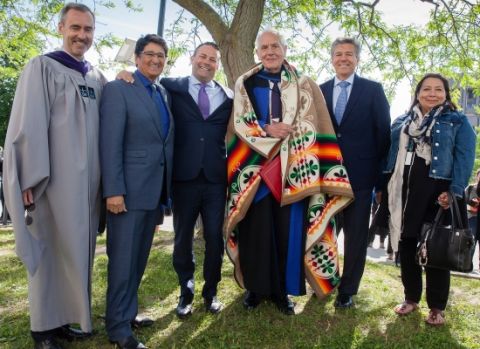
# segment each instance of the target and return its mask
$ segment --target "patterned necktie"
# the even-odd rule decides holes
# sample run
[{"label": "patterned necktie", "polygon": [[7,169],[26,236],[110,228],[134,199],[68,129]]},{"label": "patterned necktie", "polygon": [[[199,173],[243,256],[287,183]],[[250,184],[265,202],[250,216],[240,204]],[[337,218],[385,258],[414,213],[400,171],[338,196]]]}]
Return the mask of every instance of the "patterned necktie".
[{"label": "patterned necktie", "polygon": [[198,95],[198,106],[204,119],[207,119],[210,113],[210,103],[209,98],[206,91],[206,83],[201,83],[201,84]]},{"label": "patterned necktie", "polygon": [[271,92],[271,113],[270,117],[271,119],[275,119],[277,122],[282,121],[282,112],[281,93],[279,89],[278,84],[278,83],[274,81],[271,82],[273,82],[273,86]]},{"label": "patterned necktie", "polygon": [[345,81],[341,81],[338,85],[341,89],[335,108],[335,117],[337,121],[337,123],[339,126],[341,122],[344,114],[347,103],[347,88],[350,84],[349,82]]}]

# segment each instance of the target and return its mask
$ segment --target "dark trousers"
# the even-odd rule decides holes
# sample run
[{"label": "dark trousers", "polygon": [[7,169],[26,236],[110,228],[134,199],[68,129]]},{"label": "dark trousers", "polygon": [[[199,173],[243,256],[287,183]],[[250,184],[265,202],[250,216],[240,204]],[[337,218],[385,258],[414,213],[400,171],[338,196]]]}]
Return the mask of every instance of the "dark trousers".
[{"label": "dark trousers", "polygon": [[194,292],[194,278],[195,262],[193,252],[193,235],[195,223],[199,215],[202,219],[205,244],[205,252],[203,274],[205,282],[202,293],[203,298],[211,298],[217,294],[217,285],[221,279],[221,269],[224,251],[223,228],[226,198],[226,185],[222,183],[210,183],[205,177],[202,172],[197,178],[191,181],[173,182],[173,220],[175,235],[173,258],[173,265],[178,277],[181,289],[181,296],[192,297]]},{"label": "dark trousers", "polygon": [[[401,266],[401,272],[402,282],[404,287],[405,299],[417,303],[420,301],[422,292],[422,267],[415,262],[416,249],[418,240],[415,238],[403,238],[399,243],[399,247]],[[444,310],[447,304],[450,285],[450,271],[433,268],[425,268],[426,280],[426,297],[429,308],[434,308]]]},{"label": "dark trousers", "polygon": [[357,294],[364,270],[367,252],[369,229],[369,223],[372,194],[371,190],[354,191],[355,200],[343,211],[344,252],[344,260],[343,271],[339,288],[338,293],[344,295],[353,295]]},{"label": "dark trousers", "polygon": [[147,211],[141,210],[132,210],[117,215],[107,212],[107,254],[109,259],[108,264],[108,280],[106,316],[106,329],[110,340],[115,341],[132,335],[130,322],[136,317],[138,310],[138,289],[146,266],[152,243],[155,227],[161,211],[160,209]]},{"label": "dark trousers", "polygon": [[238,225],[239,231],[239,252],[240,264],[246,289],[264,296],[283,297],[286,292],[286,268],[289,236],[290,214],[290,205],[281,207],[270,193],[258,202],[252,203],[244,218]]}]

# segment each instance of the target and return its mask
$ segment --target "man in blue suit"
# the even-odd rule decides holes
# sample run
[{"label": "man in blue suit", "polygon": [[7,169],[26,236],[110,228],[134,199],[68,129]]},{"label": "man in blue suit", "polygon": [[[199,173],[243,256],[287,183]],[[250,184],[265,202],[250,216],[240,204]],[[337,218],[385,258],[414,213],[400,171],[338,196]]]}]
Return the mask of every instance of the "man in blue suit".
[{"label": "man in blue suit", "polygon": [[133,336],[132,329],[138,310],[138,290],[147,262],[156,225],[163,213],[161,204],[167,204],[170,188],[173,166],[174,127],[170,109],[170,100],[168,94],[161,85],[155,82],[162,71],[167,58],[168,48],[164,39],[154,34],[150,34],[137,40],[135,51],[135,60],[137,69],[134,74],[135,82],[131,84],[121,80],[112,81],[105,86],[101,104],[100,133],[100,147],[103,193],[107,206],[107,254],[109,258],[106,321],[106,328],[110,341],[115,342],[121,348],[146,348]]},{"label": "man in blue suit", "polygon": [[349,308],[353,306],[352,296],[357,294],[362,275],[364,270],[368,243],[368,228],[373,189],[381,190],[380,180],[382,162],[387,154],[390,142],[390,120],[389,105],[381,84],[361,77],[355,74],[359,59],[360,51],[360,45],[355,39],[347,38],[337,38],[331,46],[331,60],[336,73],[335,78],[324,83],[320,87],[325,97],[327,105],[343,156],[355,199],[353,203],[343,211],[344,217],[343,227],[344,235],[344,259],[343,272],[335,304],[336,308]]},{"label": "man in blue suit", "polygon": [[195,262],[192,248],[194,226],[198,216],[202,218],[205,243],[205,254],[203,272],[205,282],[202,293],[206,310],[212,313],[219,313],[224,305],[217,299],[217,285],[221,278],[221,267],[223,258],[224,244],[222,229],[224,220],[226,197],[226,156],[225,137],[228,121],[231,113],[233,92],[213,80],[215,74],[219,66],[220,54],[218,46],[210,41],[197,46],[191,59],[192,76],[180,78],[165,78],[160,80],[172,97],[172,111],[176,126],[173,180],[173,221],[175,233],[173,264],[179,279],[181,291],[176,313],[179,318],[184,318],[191,314],[194,292],[194,276]]}]

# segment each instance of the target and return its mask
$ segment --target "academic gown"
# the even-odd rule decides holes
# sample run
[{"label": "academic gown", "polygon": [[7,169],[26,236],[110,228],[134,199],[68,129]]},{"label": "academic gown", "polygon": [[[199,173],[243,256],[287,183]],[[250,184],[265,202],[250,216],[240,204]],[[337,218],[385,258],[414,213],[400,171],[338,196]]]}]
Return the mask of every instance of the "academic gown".
[{"label": "academic gown", "polygon": [[[94,68],[83,77],[81,73],[71,69],[48,57],[40,56],[31,60],[25,68],[19,80],[11,114],[5,145],[4,173],[5,199],[14,226],[17,254],[25,264],[28,270],[29,302],[32,331],[44,331],[71,323],[79,323],[83,331],[91,331],[91,276],[100,208],[100,174],[98,140],[99,116],[98,106],[102,88],[107,80]],[[33,223],[27,227],[24,217],[25,213],[22,197],[22,191],[32,187],[35,207],[32,213]]]}]

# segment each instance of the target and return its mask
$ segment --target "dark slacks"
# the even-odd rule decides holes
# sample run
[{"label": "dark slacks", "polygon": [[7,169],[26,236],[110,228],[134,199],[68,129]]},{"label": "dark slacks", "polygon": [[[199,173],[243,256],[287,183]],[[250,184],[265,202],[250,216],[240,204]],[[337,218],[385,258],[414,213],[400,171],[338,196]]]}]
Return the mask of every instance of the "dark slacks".
[{"label": "dark slacks", "polygon": [[138,290],[146,266],[152,243],[155,227],[161,211],[160,209],[147,211],[141,210],[131,210],[118,215],[107,213],[107,239],[108,271],[107,305],[106,312],[106,329],[110,340],[115,341],[132,335],[130,322],[136,317],[138,310]]},{"label": "dark slacks", "polygon": [[221,269],[224,251],[223,226],[225,213],[226,193],[226,183],[210,183],[202,173],[195,179],[190,181],[174,182],[173,187],[173,220],[175,235],[173,258],[173,265],[178,277],[181,289],[181,296],[192,297],[194,292],[194,278],[195,262],[193,252],[193,235],[195,223],[199,215],[202,219],[205,244],[205,253],[203,269],[203,274],[205,282],[202,292],[203,298],[210,298],[216,295],[218,283],[221,279]]},{"label": "dark slacks", "polygon": [[[403,238],[399,243],[399,250],[400,254],[402,282],[404,287],[405,299],[417,303],[420,301],[422,292],[422,267],[415,263],[416,246],[418,242],[417,238]],[[425,268],[426,280],[426,298],[429,308],[436,308],[442,310],[446,308],[449,293],[450,283],[450,271],[433,268]]]},{"label": "dark slacks", "polygon": [[361,190],[359,191],[354,191],[355,200],[343,211],[344,252],[344,258],[343,271],[339,288],[338,293],[344,295],[353,295],[357,294],[362,276],[364,271],[367,252],[369,229],[369,223],[372,194],[372,190]]},{"label": "dark slacks", "polygon": [[268,195],[256,203],[252,203],[243,220],[238,223],[239,235],[238,239],[240,264],[246,289],[264,296],[283,297],[286,293],[286,267],[289,237],[290,215],[290,205],[281,207],[271,194]]}]

